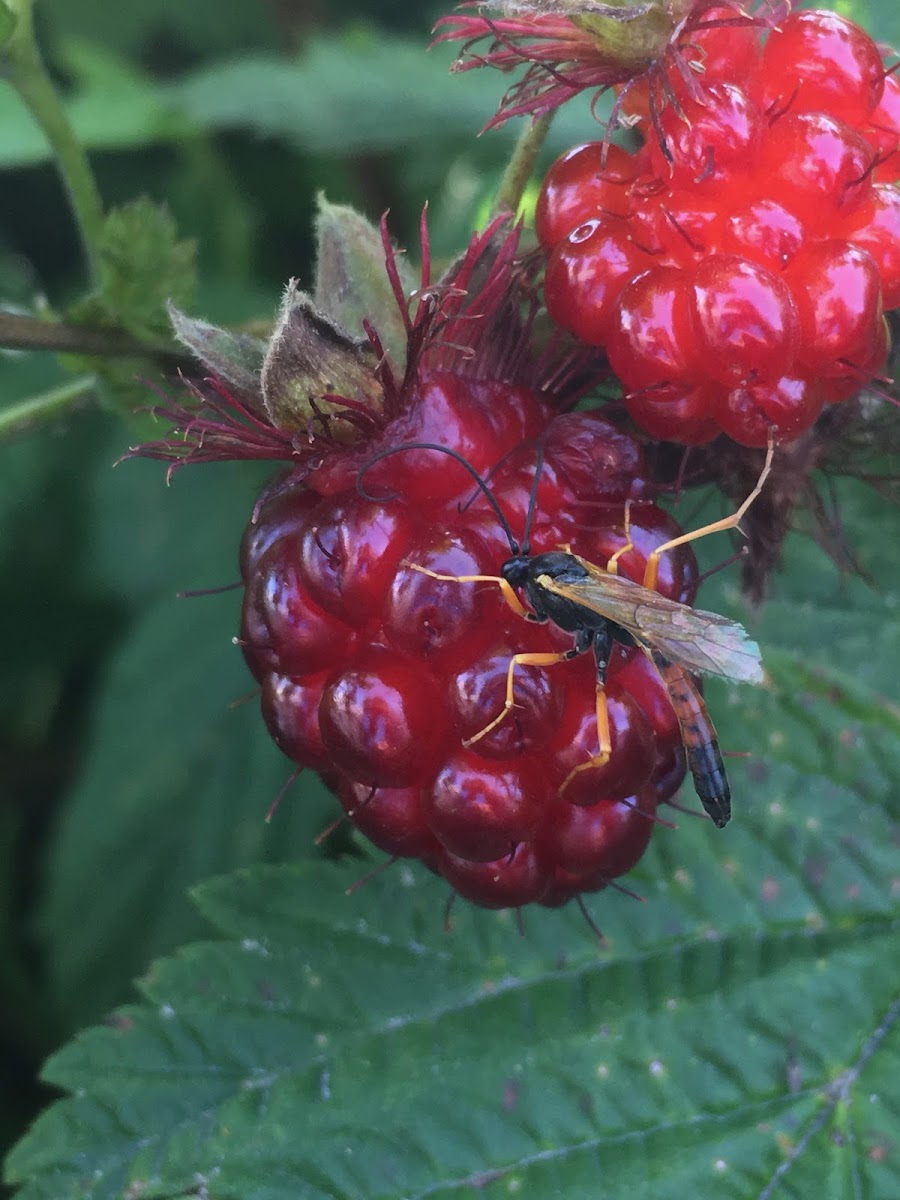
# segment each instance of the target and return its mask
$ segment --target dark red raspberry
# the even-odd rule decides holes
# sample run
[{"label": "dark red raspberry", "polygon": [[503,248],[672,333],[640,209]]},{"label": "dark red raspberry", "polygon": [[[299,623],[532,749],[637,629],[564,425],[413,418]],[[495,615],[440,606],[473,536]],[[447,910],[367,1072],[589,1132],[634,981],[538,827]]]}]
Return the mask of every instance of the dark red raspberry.
[{"label": "dark red raspberry", "polygon": [[[610,665],[608,688],[612,754],[606,765],[580,773],[560,792],[571,771],[597,750],[593,663],[589,655],[547,668],[520,667],[515,674],[515,710],[485,736],[466,746],[502,710],[509,660],[515,653],[566,650],[572,638],[555,626],[526,623],[505,604],[496,585],[438,580],[413,569],[416,565],[450,575],[495,575],[511,551],[495,515],[465,469],[440,451],[412,450],[384,457],[365,473],[359,491],[357,458],[342,491],[339,451],[324,468],[265,497],[244,540],[242,559],[246,589],[242,636],[245,655],[262,687],[263,714],[277,743],[294,761],[333,777],[346,814],[368,838],[392,855],[420,857],[463,895],[490,908],[550,901],[603,887],[638,861],[652,833],[656,805],[671,795],[685,769],[678,729],[664,685],[639,651],[619,649]],[[534,553],[564,544],[599,565],[624,544],[625,503],[630,497],[632,550],[619,558],[620,573],[640,581],[648,553],[674,533],[672,520],[644,499],[642,458],[634,442],[592,412],[544,418],[543,463],[531,534]],[[387,428],[381,449],[444,424],[441,443],[472,456],[483,471],[493,466],[489,487],[516,530],[523,533],[536,463],[533,420],[543,412],[539,401],[449,374],[428,376],[395,429]],[[697,577],[693,554],[684,548],[663,561],[659,589],[670,598],[691,602]]]},{"label": "dark red raspberry", "polygon": [[[534,258],[518,258],[517,232],[498,220],[480,234],[438,284],[429,279],[427,244],[417,298],[409,305],[395,253],[382,227],[390,292],[399,312],[381,315],[393,341],[366,319],[367,348],[340,335],[336,317],[312,308],[311,298],[289,291],[258,389],[247,377],[245,345],[219,330],[214,355],[231,346],[243,389],[235,395],[215,376],[159,411],[175,425],[171,437],[139,451],[175,463],[254,457],[291,463],[260,497],[240,551],[245,586],[241,638],[244,657],[260,685],[263,715],[276,743],[299,766],[318,771],[360,832],[391,856],[418,858],[464,896],[487,907],[556,904],[606,887],[644,853],[655,822],[655,808],[672,797],[685,773],[682,732],[665,682],[624,630],[609,657],[605,692],[610,754],[598,764],[597,666],[591,653],[565,659],[574,637],[552,621],[529,621],[505,600],[496,576],[513,559],[567,549],[600,569],[615,556],[619,576],[642,583],[649,556],[680,532],[668,515],[654,505],[642,448],[597,412],[574,410],[596,375],[595,356],[560,338],[533,352]],[[698,582],[690,546],[678,547],[659,562],[659,595],[691,605]],[[371,239],[358,217],[329,213],[343,262],[360,256],[371,263]],[[352,394],[318,394],[320,356]],[[201,358],[210,339],[208,325],[181,319]],[[517,654],[552,660],[548,665],[519,662],[514,674],[511,709],[506,711],[510,662]],[[322,248],[327,279],[336,247],[326,240]]]}]

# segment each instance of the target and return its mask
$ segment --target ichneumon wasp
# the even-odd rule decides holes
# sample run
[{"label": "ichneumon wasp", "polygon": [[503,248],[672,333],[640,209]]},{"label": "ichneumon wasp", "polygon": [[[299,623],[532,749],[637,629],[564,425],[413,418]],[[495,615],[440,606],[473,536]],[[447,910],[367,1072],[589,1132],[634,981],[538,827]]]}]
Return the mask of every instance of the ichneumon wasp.
[{"label": "ichneumon wasp", "polygon": [[630,501],[625,506],[625,542],[602,568],[565,548],[533,555],[529,539],[542,463],[539,449],[521,546],[487,483],[460,453],[436,443],[411,443],[390,448],[371,459],[360,473],[358,487],[363,496],[362,477],[368,469],[383,458],[408,450],[440,451],[458,462],[470,475],[491,506],[508,540],[511,556],[502,564],[499,575],[442,575],[412,562],[406,565],[436,579],[461,583],[495,582],[509,607],[525,620],[552,623],[573,636],[573,646],[561,652],[519,653],[509,659],[504,706],[492,721],[463,744],[472,746],[496,728],[515,706],[514,681],[516,667],[553,665],[592,651],[595,664],[598,752],[571,771],[559,789],[561,794],[577,774],[608,762],[612,749],[606,699],[606,675],[615,644],[639,648],[653,664],[665,684],[677,722],[696,791],[709,817],[721,829],[731,817],[731,795],[715,729],[693,674],[708,674],[736,682],[760,684],[764,677],[759,648],[740,623],[668,598],[656,591],[661,555],[707,535],[736,527],[762,489],[773,464],[774,442],[770,441],[763,468],[752,491],[732,515],[666,541],[648,555],[642,584],[618,574],[618,560],[633,547],[630,536]]}]

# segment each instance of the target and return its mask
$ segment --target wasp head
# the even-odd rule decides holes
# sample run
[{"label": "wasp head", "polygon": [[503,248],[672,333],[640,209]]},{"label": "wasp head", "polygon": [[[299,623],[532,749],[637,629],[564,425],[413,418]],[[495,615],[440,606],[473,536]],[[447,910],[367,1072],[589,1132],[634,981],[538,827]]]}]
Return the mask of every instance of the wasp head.
[{"label": "wasp head", "polygon": [[504,562],[501,568],[501,577],[515,589],[522,588],[530,577],[530,570],[531,556],[518,553],[512,556]]}]

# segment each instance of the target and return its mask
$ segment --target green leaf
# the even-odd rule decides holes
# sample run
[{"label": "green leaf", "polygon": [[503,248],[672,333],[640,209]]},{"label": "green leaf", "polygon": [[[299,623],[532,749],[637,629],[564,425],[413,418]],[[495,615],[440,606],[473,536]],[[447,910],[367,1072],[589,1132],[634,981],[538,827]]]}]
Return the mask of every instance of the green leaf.
[{"label": "green leaf", "polygon": [[[495,71],[468,72],[463,78],[448,71],[457,51],[446,45],[427,50],[427,31],[423,28],[422,40],[404,40],[375,33],[360,37],[311,37],[297,63],[263,53],[205,65],[169,86],[167,95],[172,105],[196,124],[207,129],[246,129],[261,135],[278,137],[305,151],[324,155],[375,154],[399,148],[414,147],[417,155],[434,142],[437,129],[444,147],[455,141],[466,148],[495,111],[505,87],[504,78]],[[547,152],[560,153],[576,142],[598,136],[599,127],[586,102],[566,105],[554,121]],[[513,121],[506,128],[491,133],[486,153],[500,161],[521,128]]]},{"label": "green leaf", "polygon": [[162,32],[181,47],[187,44],[194,52],[209,53],[253,46],[278,44],[278,30],[273,14],[252,0],[235,0],[225,5],[219,0],[193,0],[189,5],[180,0],[141,0],[141,4],[97,5],[95,0],[41,0],[41,8],[54,28],[69,34],[89,37],[137,57]]},{"label": "green leaf", "polygon": [[[114,54],[78,38],[64,40],[59,56],[60,66],[72,79],[72,91],[66,107],[78,138],[88,150],[122,150],[183,137],[190,129],[184,118],[175,111],[150,78]],[[0,165],[9,168],[50,161],[53,156],[45,137],[11,87],[0,86]]]},{"label": "green leaf", "polygon": [[[600,953],[576,911],[528,913],[521,938],[510,915],[459,909],[451,936],[440,933],[443,887],[403,867],[347,896],[358,867],[261,867],[200,888],[196,900],[223,936],[157,964],[141,985],[144,1000],[51,1058],[44,1077],[70,1094],[43,1116],[8,1161],[9,1181],[23,1183],[22,1200],[180,1194],[200,1181],[221,1197],[385,1197],[486,1195],[593,1197],[631,1191],[654,1200],[760,1195],[849,1197],[839,1179],[857,1177],[865,1196],[893,1198],[899,1176],[878,1152],[900,1112],[897,982],[879,966],[896,944],[897,924],[878,847],[890,830],[888,815],[870,810],[862,822],[866,851],[850,853],[808,820],[812,811],[835,820],[850,799],[837,788],[827,797],[784,767],[771,780],[771,796],[785,804],[781,820],[756,812],[736,832],[726,870],[710,871],[708,825],[657,836],[658,850],[641,874],[651,902],[642,906],[614,894],[597,902],[611,948]],[[792,867],[771,846],[774,834],[800,852]],[[818,874],[801,864],[817,852],[829,855]]]},{"label": "green leaf", "polygon": [[9,40],[17,24],[17,16],[6,0],[0,0],[0,48],[2,48]]},{"label": "green leaf", "polygon": [[172,338],[166,303],[180,307],[190,304],[196,287],[195,259],[196,247],[194,240],[179,240],[174,220],[166,207],[143,197],[110,212],[105,221],[102,238],[97,248],[99,275],[97,294],[77,306],[72,315],[77,320],[117,326],[148,342],[167,342]]},{"label": "green leaf", "polygon": [[314,776],[306,775],[291,789],[274,824],[266,826],[265,813],[292,770],[269,741],[255,704],[232,707],[253,685],[231,640],[239,622],[233,595],[215,597],[162,601],[141,619],[111,665],[88,736],[88,748],[78,784],[70,795],[51,849],[41,928],[48,953],[49,985],[63,1021],[79,1023],[94,1019],[127,996],[129,980],[153,956],[200,932],[186,899],[186,887],[214,872],[254,861],[308,856],[313,850],[313,839],[329,818],[333,805]]}]

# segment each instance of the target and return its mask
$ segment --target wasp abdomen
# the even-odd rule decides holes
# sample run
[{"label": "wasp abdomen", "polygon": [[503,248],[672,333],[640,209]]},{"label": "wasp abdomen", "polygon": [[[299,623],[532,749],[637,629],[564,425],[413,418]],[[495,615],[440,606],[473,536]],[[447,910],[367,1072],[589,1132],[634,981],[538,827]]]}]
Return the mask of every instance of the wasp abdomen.
[{"label": "wasp abdomen", "polygon": [[679,724],[688,764],[696,790],[705,810],[717,827],[722,828],[731,816],[730,791],[724,765],[718,746],[716,731],[696,684],[683,668],[654,653],[651,657],[667,687],[672,707]]}]

